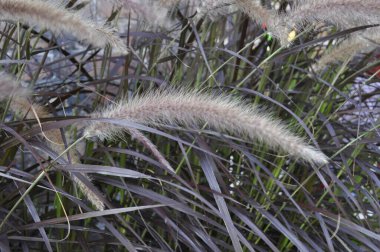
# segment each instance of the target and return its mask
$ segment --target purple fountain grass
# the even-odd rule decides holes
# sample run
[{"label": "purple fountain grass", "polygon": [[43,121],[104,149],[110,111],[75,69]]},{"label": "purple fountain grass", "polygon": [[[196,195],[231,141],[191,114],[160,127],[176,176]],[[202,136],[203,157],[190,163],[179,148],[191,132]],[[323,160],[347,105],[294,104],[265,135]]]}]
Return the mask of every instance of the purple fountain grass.
[{"label": "purple fountain grass", "polygon": [[[1,72],[0,75],[0,100],[12,97],[12,99],[9,108],[20,118],[33,119],[40,120],[40,118],[47,118],[52,115],[42,106],[38,104],[32,104],[29,100],[29,96],[32,92],[27,88],[20,87],[19,82],[14,79],[11,75]],[[60,129],[54,129],[47,131],[43,131],[42,134],[47,141],[47,143],[52,150],[59,154],[64,152],[66,150]],[[104,210],[104,204],[100,198],[93,192],[80,180],[77,177],[70,174],[70,176],[79,189],[92,204],[99,210]],[[80,160],[75,151],[69,150],[72,164],[79,164]],[[86,174],[82,174],[85,178],[90,179]]]},{"label": "purple fountain grass", "polygon": [[3,19],[17,22],[18,21],[33,26],[37,26],[41,28],[46,28],[55,33],[65,33],[73,36],[80,40],[98,47],[103,47],[107,45],[114,47],[122,53],[127,53],[126,47],[122,40],[114,34],[114,31],[110,27],[97,25],[94,21],[87,19],[79,12],[67,11],[61,1],[55,0],[49,1],[35,0],[31,1],[19,0],[0,0],[0,13]]},{"label": "purple fountain grass", "polygon": [[380,22],[380,18],[378,14],[380,9],[379,2],[378,0],[366,0],[368,1],[356,0],[301,0],[296,2],[296,3],[288,14],[287,21],[292,25],[301,24],[306,21],[310,22],[317,21],[325,21],[344,28],[349,28],[353,26],[376,24]]},{"label": "purple fountain grass", "polygon": [[145,0],[99,0],[95,3],[97,7],[101,13],[106,13],[108,16],[115,8],[120,9],[119,15],[121,19],[126,19],[130,22],[136,20],[139,25],[149,29],[161,28],[168,29],[173,25],[172,21],[169,17],[170,12],[178,1],[174,0],[169,1]]},{"label": "purple fountain grass", "polygon": [[158,162],[162,164],[167,170],[173,173],[175,173],[174,169],[173,169],[169,163],[157,148],[157,146],[152,143],[144,134],[139,131],[135,129],[128,129],[128,133],[135,139],[139,142],[146,148],[157,158]]},{"label": "purple fountain grass", "polygon": [[260,2],[261,1],[251,0],[236,0],[234,1],[241,11],[247,13],[249,17],[256,21],[260,24],[265,23],[269,23],[269,21],[275,13],[271,10],[264,7]]},{"label": "purple fountain grass", "polygon": [[235,3],[239,8],[242,12],[246,13],[249,17],[257,22],[257,23],[265,25],[266,28],[271,35],[280,40],[281,43],[284,44],[288,43],[288,36],[290,31],[285,27],[284,23],[283,16],[277,13],[277,11],[273,9],[269,9],[263,6],[260,1],[254,0],[235,0]]},{"label": "purple fountain grass", "polygon": [[[338,45],[333,47],[329,50],[325,52],[315,65],[312,66],[314,71],[318,72],[324,69],[327,65],[348,60],[359,53],[368,53],[375,49],[379,46],[380,40],[380,35],[379,31],[380,29],[377,27],[368,30],[364,32],[359,35],[352,36],[349,38],[344,40]],[[373,30],[378,30],[374,33]]]},{"label": "purple fountain grass", "polygon": [[[360,0],[300,0],[295,3],[291,10],[281,17],[283,25],[283,29],[277,29],[283,33],[280,37],[285,38],[290,31],[302,28],[304,24],[309,23],[322,22],[333,25],[343,29],[353,28],[358,26],[380,24],[380,17],[378,14],[380,11],[379,1],[375,0],[364,1]],[[281,43],[287,43],[283,38]]]},{"label": "purple fountain grass", "polygon": [[[102,111],[93,114],[92,118],[110,118],[127,119],[134,122],[147,125],[156,125],[164,123],[175,124],[186,126],[200,125],[207,123],[209,127],[222,132],[227,132],[251,140],[258,140],[268,145],[273,149],[288,153],[291,157],[299,158],[310,163],[318,165],[327,163],[328,159],[322,152],[308,145],[299,137],[291,133],[280,121],[273,119],[269,116],[260,112],[253,106],[231,97],[220,95],[209,95],[202,92],[178,90],[171,90],[169,91],[149,92],[145,95],[136,97],[128,101],[122,101],[116,105],[112,105]],[[86,137],[96,136],[102,139],[109,139],[119,134],[125,129],[107,123],[97,122],[93,122],[85,128]]]}]

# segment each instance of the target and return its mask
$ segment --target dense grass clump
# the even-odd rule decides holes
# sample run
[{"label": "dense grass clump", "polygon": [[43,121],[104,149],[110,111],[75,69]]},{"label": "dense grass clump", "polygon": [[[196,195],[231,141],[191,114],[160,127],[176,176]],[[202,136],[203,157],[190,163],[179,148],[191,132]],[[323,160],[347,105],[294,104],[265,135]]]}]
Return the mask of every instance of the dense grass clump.
[{"label": "dense grass clump", "polygon": [[1,23],[0,46],[1,59],[0,90],[0,251],[338,251],[377,251],[380,246],[379,163],[379,112],[379,61],[374,50],[378,44],[378,3],[374,1],[303,0],[297,1],[240,1],[116,0],[110,1],[0,0],[0,12],[5,20]]}]

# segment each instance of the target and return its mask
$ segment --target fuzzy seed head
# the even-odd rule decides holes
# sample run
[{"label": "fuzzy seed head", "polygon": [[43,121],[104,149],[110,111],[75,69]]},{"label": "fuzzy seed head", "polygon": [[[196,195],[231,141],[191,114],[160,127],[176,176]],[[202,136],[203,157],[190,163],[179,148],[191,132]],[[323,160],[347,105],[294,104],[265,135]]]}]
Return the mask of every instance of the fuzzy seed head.
[{"label": "fuzzy seed head", "polygon": [[126,45],[116,36],[111,28],[106,26],[98,26],[95,22],[83,17],[80,12],[75,12],[67,10],[62,4],[62,2],[57,0],[49,1],[35,0],[31,1],[19,0],[0,0],[0,14],[3,20],[19,21],[30,26],[37,26],[41,28],[46,28],[57,34],[63,33],[66,34],[70,34],[80,40],[98,47],[104,47],[108,45],[115,47],[119,52],[127,53]]},{"label": "fuzzy seed head", "polygon": [[[92,115],[93,118],[109,118],[126,119],[141,124],[154,126],[160,124],[175,124],[187,127],[200,126],[206,123],[213,129],[221,132],[225,132],[251,140],[257,140],[266,144],[273,149],[282,151],[292,156],[314,164],[325,164],[329,161],[326,156],[315,148],[304,143],[303,139],[293,134],[279,121],[274,119],[270,116],[261,112],[255,107],[232,97],[220,95],[210,95],[205,93],[193,91],[187,92],[183,90],[171,90],[169,91],[149,92],[142,96],[134,98],[128,101],[122,101],[116,105],[112,105],[102,111]],[[107,123],[103,123],[95,121],[85,128],[85,134],[89,137],[97,136],[102,139],[108,139],[121,133],[125,129]]]}]

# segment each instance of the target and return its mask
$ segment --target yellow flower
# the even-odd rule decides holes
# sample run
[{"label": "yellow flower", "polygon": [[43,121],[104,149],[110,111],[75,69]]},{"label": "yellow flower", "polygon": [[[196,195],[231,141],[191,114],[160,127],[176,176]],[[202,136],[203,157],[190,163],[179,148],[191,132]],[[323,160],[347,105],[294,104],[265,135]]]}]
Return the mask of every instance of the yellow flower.
[{"label": "yellow flower", "polygon": [[295,30],[291,31],[288,35],[288,42],[292,42],[296,37],[296,31]]}]

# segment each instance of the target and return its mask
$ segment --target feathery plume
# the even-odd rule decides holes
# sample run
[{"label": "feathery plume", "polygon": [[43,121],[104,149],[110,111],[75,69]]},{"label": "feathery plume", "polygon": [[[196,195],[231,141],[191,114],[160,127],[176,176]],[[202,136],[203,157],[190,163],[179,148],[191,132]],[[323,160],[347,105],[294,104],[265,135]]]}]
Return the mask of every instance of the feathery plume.
[{"label": "feathery plume", "polygon": [[135,129],[128,129],[128,132],[131,134],[132,138],[136,139],[137,140],[146,148],[157,158],[158,162],[162,164],[166,169],[174,173],[176,172],[174,170],[169,163],[165,158],[160,152],[157,148],[144,134],[139,131]]},{"label": "feathery plume", "polygon": [[257,0],[236,0],[234,1],[241,11],[247,14],[250,18],[254,20],[259,24],[263,24],[270,33],[281,41],[286,41],[288,37],[289,32],[284,34],[285,29],[283,18],[278,14],[276,10],[266,8]]},{"label": "feathery plume", "polygon": [[[344,29],[358,26],[378,24],[380,23],[380,15],[379,17],[380,8],[379,1],[375,0],[364,1],[360,0],[298,0],[291,9],[291,10],[281,17],[283,25],[283,29],[277,29],[282,33],[278,37],[285,38],[294,29],[300,29],[306,23],[324,22]],[[288,43],[285,39],[281,39],[281,43]]]},{"label": "feathery plume", "polygon": [[[43,107],[37,104],[31,105],[26,97],[13,97],[10,107],[14,112],[28,119],[36,119],[49,117],[50,113]],[[66,150],[60,129],[54,129],[42,133],[46,139],[49,146],[52,150],[59,154]],[[73,181],[78,187],[83,194],[89,201],[98,210],[104,210],[104,204],[101,199],[98,198],[96,194],[91,191],[84,183],[75,176],[69,173]],[[69,150],[70,157],[73,164],[79,164],[80,162],[79,158],[75,151],[76,150]],[[91,181],[91,179],[85,174],[81,174],[86,178]]]},{"label": "feathery plume", "polygon": [[377,26],[376,28],[372,28],[362,33],[351,37],[342,41],[339,45],[335,46],[329,50],[318,60],[316,64],[312,66],[313,70],[317,72],[321,71],[325,67],[330,64],[336,63],[338,62],[342,62],[351,58],[359,53],[368,53],[375,49],[379,46],[380,40],[380,35],[379,31],[375,32],[372,30],[380,30]]},{"label": "feathery plume", "polygon": [[[49,117],[50,113],[43,107],[37,104],[32,105],[28,99],[28,97],[31,93],[29,89],[20,87],[19,82],[14,79],[11,75],[1,72],[0,75],[0,100],[7,98],[13,95],[10,105],[10,110],[11,110],[20,117],[28,119],[36,119]],[[54,129],[42,133],[47,140],[49,147],[54,151],[58,153],[65,152],[65,148],[60,129]],[[80,180],[75,176],[70,173],[70,176],[79,189],[92,204],[99,210],[104,210],[104,203]],[[81,163],[75,151],[69,150],[72,163]],[[85,174],[81,174],[89,180],[91,179]]]},{"label": "feathery plume", "polygon": [[226,15],[235,11],[236,11],[235,1],[233,0],[221,0],[217,1],[213,0],[206,0],[202,1],[192,1],[195,6],[199,17],[207,17],[211,19],[212,20],[216,20],[218,17]]},{"label": "feathery plume", "polygon": [[[169,17],[170,12],[175,5],[176,1],[169,1],[147,0],[96,0],[96,9],[105,16],[109,16],[109,15],[115,7],[120,9],[120,15],[121,19],[128,22],[133,21],[138,21],[137,23],[144,26],[144,28],[162,28],[167,29],[171,27],[172,23]],[[124,29],[121,26],[120,29]]]},{"label": "feathery plume", "polygon": [[276,13],[272,10],[266,8],[259,2],[261,1],[253,0],[236,0],[234,1],[241,11],[245,12],[250,18],[254,20],[260,24],[264,24],[262,23],[268,24],[273,17]]},{"label": "feathery plume", "polygon": [[[227,132],[247,138],[251,140],[258,140],[267,144],[273,149],[277,149],[289,154],[292,156],[314,164],[326,164],[329,160],[323,153],[304,143],[302,139],[294,135],[282,125],[279,121],[272,119],[267,115],[260,113],[256,108],[226,96],[209,95],[201,92],[186,92],[182,90],[170,91],[150,92],[140,97],[136,97],[128,101],[123,101],[116,105],[112,105],[102,111],[92,115],[93,118],[114,118],[127,119],[137,123],[148,125],[156,125],[161,123],[178,124],[186,126],[198,125],[206,123],[212,128],[219,131]],[[87,136],[96,136],[102,139],[109,139],[123,131],[121,127],[114,126],[106,123],[98,122],[93,122],[84,129]]]},{"label": "feathery plume", "polygon": [[119,37],[115,36],[113,31],[110,27],[97,25],[95,22],[85,18],[78,12],[69,11],[57,0],[48,1],[36,0],[31,1],[21,0],[0,0],[0,13],[2,19],[21,22],[33,26],[38,26],[41,28],[46,28],[55,33],[63,33],[70,34],[82,41],[84,41],[98,47],[103,47],[109,44],[123,53],[128,53],[125,45]]},{"label": "feathery plume", "polygon": [[367,0],[369,1],[355,0],[301,0],[296,2],[296,3],[288,14],[288,20],[293,24],[298,24],[306,21],[310,22],[317,21],[323,21],[345,28],[350,28],[353,26],[377,24],[380,22],[380,18],[378,14],[380,9],[379,2],[378,0]]}]

